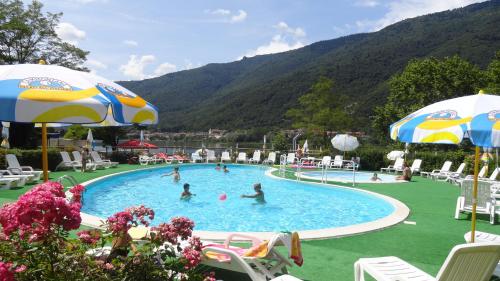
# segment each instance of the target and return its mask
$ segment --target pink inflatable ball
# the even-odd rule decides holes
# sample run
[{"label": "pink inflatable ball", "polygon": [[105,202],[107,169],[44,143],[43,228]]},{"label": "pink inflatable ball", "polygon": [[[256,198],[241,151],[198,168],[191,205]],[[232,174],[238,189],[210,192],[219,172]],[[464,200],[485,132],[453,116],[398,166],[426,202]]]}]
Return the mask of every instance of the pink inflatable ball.
[{"label": "pink inflatable ball", "polygon": [[225,201],[227,199],[227,195],[224,193],[220,195],[219,198],[220,201]]}]

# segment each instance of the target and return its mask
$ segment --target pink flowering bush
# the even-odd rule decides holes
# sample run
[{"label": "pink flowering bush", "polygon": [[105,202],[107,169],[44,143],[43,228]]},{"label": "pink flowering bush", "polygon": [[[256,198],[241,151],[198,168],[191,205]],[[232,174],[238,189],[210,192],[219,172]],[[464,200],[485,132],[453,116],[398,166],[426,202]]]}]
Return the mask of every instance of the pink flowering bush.
[{"label": "pink flowering bush", "polygon": [[[194,224],[191,220],[181,217],[172,218],[170,222],[161,224],[151,228],[150,235],[139,244],[133,241],[128,234],[129,228],[140,225],[149,226],[155,215],[153,210],[142,205],[128,208],[109,217],[106,221],[104,231],[95,229],[78,231],[75,238],[70,238],[70,231],[79,229],[81,222],[80,211],[82,198],[85,188],[79,184],[70,188],[71,198],[67,198],[62,184],[54,182],[47,182],[36,186],[18,198],[17,202],[6,204],[0,208],[0,281],[27,280],[176,280],[215,281],[214,273],[204,274],[198,270],[202,256],[201,252],[202,246],[199,238],[192,236]],[[114,254],[114,247],[109,256],[93,256],[90,251],[106,245],[112,245],[121,250],[120,254]]]}]

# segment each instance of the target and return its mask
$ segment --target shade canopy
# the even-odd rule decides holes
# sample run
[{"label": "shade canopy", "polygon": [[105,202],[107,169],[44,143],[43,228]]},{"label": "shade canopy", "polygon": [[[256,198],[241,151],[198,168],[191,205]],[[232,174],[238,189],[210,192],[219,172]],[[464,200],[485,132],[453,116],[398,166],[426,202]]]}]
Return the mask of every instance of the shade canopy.
[{"label": "shade canopy", "polygon": [[500,147],[500,96],[484,94],[480,94],[474,95],[470,95],[438,102],[425,107],[409,115],[390,126],[391,139],[409,143],[433,143],[456,144],[460,143],[464,137],[468,137],[474,145],[484,147]]},{"label": "shade canopy", "polygon": [[141,149],[148,148],[152,149],[159,148],[155,145],[147,142],[142,142],[142,144],[140,140],[130,140],[128,141],[117,145],[118,148],[131,149]]},{"label": "shade canopy", "polygon": [[387,159],[388,159],[392,161],[397,159],[398,158],[403,158],[405,154],[405,152],[403,151],[391,151],[391,152],[387,154]]},{"label": "shade canopy", "polygon": [[333,147],[341,151],[351,151],[356,149],[359,145],[359,143],[356,137],[345,134],[337,134],[331,141]]},{"label": "shade canopy", "polygon": [[158,114],[155,107],[134,93],[115,83],[93,74],[69,69],[61,66],[37,64],[22,64],[18,65],[0,65],[0,120],[4,121],[34,123],[61,123],[78,124],[99,123],[105,120],[111,106],[114,120],[120,123],[157,124]]}]

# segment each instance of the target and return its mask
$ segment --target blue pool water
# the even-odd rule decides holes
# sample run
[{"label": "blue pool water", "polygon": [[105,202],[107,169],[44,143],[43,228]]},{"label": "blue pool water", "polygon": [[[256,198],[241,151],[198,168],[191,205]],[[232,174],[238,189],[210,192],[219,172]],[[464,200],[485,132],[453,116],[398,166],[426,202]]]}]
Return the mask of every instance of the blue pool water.
[{"label": "blue pool water", "polygon": [[[326,175],[328,181],[347,182],[353,182],[353,171],[337,170],[328,170]],[[371,179],[374,172],[361,172],[357,171],[355,177],[355,182],[374,183]],[[376,183],[391,183],[398,182],[396,179],[396,175],[393,175],[377,173],[377,177],[381,179],[380,181],[376,181]],[[322,176],[322,171],[303,171],[301,176],[309,177],[314,179],[321,180]]]},{"label": "blue pool water", "polygon": [[[107,178],[89,185],[84,193],[82,212],[105,218],[128,207],[142,204],[155,210],[156,216],[153,225],[169,220],[172,216],[185,216],[195,221],[195,230],[224,231],[265,231],[306,230],[339,227],[376,220],[391,214],[394,209],[392,205],[381,198],[362,192],[340,188],[334,188],[321,185],[280,179],[264,175],[267,168],[239,165],[228,165],[230,172],[226,174],[214,169],[214,164],[205,165],[180,165],[181,182],[174,183],[172,177],[161,177],[161,175],[172,171],[172,167],[131,172]],[[254,194],[252,185],[258,181],[262,184],[267,205],[254,205],[254,199],[241,199],[240,194]],[[179,199],[184,182],[191,184],[191,192],[197,195],[187,202]],[[220,201],[219,196],[224,193],[228,195],[226,201]]]}]

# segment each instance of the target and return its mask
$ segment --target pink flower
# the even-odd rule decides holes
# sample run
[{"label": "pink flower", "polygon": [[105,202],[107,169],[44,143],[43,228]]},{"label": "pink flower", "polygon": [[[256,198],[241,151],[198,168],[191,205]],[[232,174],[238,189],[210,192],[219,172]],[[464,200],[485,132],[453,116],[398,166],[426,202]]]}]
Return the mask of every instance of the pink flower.
[{"label": "pink flower", "polygon": [[105,269],[110,270],[114,269],[114,268],[113,264],[109,263],[105,263],[104,266]]},{"label": "pink flower", "polygon": [[75,202],[81,202],[82,194],[85,189],[85,187],[81,185],[76,185],[68,191],[73,194],[72,201]]},{"label": "pink flower", "polygon": [[94,245],[98,242],[100,238],[100,234],[98,231],[92,230],[84,230],[79,232],[78,231],[77,235],[82,242],[86,244]]},{"label": "pink flower", "polygon": [[205,274],[205,279],[204,277],[203,281],[217,281],[217,279],[215,277],[215,272],[211,272],[207,274]]},{"label": "pink flower", "polygon": [[182,254],[183,258],[185,259],[185,263],[184,268],[187,270],[194,268],[201,262],[201,252],[194,249],[190,246],[188,246],[183,249]]},{"label": "pink flower", "polygon": [[24,272],[27,268],[27,266],[25,265],[21,265],[15,269],[15,272],[18,273]]},{"label": "pink flower", "polygon": [[12,270],[12,263],[8,263],[2,262],[0,260],[0,281],[15,281],[14,274],[14,273]]},{"label": "pink flower", "polygon": [[126,212],[120,212],[116,213],[107,219],[107,221],[108,231],[112,232],[115,235],[122,235],[124,234],[131,228],[133,220],[133,216],[128,212],[124,211]]},{"label": "pink flower", "polygon": [[194,222],[191,220],[187,218],[183,217],[175,217],[171,219],[171,223],[180,237],[181,237],[181,240],[186,240],[191,236],[193,228],[194,228]]}]

